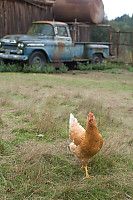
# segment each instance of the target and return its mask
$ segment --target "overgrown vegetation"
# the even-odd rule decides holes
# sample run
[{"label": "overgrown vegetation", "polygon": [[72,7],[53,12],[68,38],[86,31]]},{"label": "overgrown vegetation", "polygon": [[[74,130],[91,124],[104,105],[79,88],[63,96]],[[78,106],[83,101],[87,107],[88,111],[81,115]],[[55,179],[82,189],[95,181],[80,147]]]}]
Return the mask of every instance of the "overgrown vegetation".
[{"label": "overgrown vegetation", "polygon": [[18,64],[12,64],[8,63],[10,64],[5,64],[2,62],[0,62],[0,72],[21,72],[22,70],[22,66]]},{"label": "overgrown vegetation", "polygon": [[[69,68],[64,64],[60,64],[60,67],[57,68],[53,65],[48,64],[44,67],[41,69],[36,66],[37,65],[29,66],[25,64],[24,66],[23,66],[19,64],[7,64],[7,65],[2,62],[0,64],[0,72],[16,72],[33,73],[45,73],[49,74],[58,73],[67,73]],[[115,64],[108,62],[108,63],[106,62],[102,64],[92,64],[79,62],[78,64],[77,62],[77,69],[81,71],[98,70],[104,70],[105,73],[121,73],[123,72],[119,70],[125,69],[130,70],[128,71],[133,72],[133,67],[130,65],[119,64]],[[77,74],[76,73],[73,72],[73,75]]]},{"label": "overgrown vegetation", "polygon": [[107,71],[107,73],[111,72],[109,73],[115,73],[119,72],[117,73],[122,73],[122,70],[121,72],[118,70],[125,69],[126,69],[130,71],[131,72],[133,72],[133,67],[131,65],[127,65],[121,64],[123,65],[108,63],[110,62],[106,63],[106,62],[102,64],[86,64],[78,63],[77,69],[79,69],[81,71],[96,70],[104,70],[105,74]]},{"label": "overgrown vegetation", "polygon": [[[82,199],[98,200],[111,199],[119,200],[132,199],[132,172],[133,164],[131,154],[132,154],[133,136],[132,138],[133,125],[131,120],[133,108],[133,98],[132,93],[133,83],[132,74],[127,70],[120,74],[103,73],[91,70],[85,74],[81,73],[74,76],[71,74],[48,74],[0,73],[0,162],[1,166],[0,169],[1,173],[0,196],[1,199],[15,199],[17,200],[32,199],[36,200],[41,199],[55,200]],[[80,169],[81,165],[79,160],[69,151],[69,115],[71,111],[79,121],[82,126],[85,127],[87,115],[89,111],[94,112],[99,130],[104,139],[104,145],[100,152],[90,160],[89,167],[89,172],[94,178],[85,179],[85,171]]]},{"label": "overgrown vegetation", "polygon": [[30,66],[26,65],[28,64],[21,65],[23,64],[17,64],[19,63],[13,64],[12,63],[4,64],[2,61],[0,64],[0,72],[17,72],[32,73],[45,73],[49,74],[56,73],[66,73],[68,70],[67,66],[66,66],[63,64],[62,63],[58,69],[57,69],[52,65],[48,64],[44,66],[46,67],[40,68],[36,65]]},{"label": "overgrown vegetation", "polygon": [[111,21],[112,26],[117,30],[129,32],[132,32],[133,20],[133,14],[130,18],[130,16],[126,14],[122,15],[124,16],[118,17],[115,19]]}]

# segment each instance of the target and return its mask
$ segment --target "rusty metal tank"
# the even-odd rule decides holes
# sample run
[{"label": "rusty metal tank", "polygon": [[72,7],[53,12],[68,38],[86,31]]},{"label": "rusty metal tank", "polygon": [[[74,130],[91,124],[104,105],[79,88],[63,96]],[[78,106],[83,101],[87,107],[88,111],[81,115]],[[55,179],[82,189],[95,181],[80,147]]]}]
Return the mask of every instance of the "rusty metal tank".
[{"label": "rusty metal tank", "polygon": [[53,9],[54,19],[57,20],[67,22],[73,22],[76,18],[78,22],[85,22],[92,23],[96,24],[101,23],[104,17],[104,6],[102,0],[56,0],[56,1],[54,4]]}]

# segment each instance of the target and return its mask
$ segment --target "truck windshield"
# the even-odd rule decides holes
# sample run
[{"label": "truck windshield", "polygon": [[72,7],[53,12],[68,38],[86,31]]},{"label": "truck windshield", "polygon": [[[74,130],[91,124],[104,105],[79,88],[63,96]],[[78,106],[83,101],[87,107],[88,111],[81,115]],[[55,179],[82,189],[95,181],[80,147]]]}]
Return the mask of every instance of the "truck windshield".
[{"label": "truck windshield", "polygon": [[44,35],[53,36],[54,35],[54,31],[52,25],[50,24],[33,23],[29,29],[27,33],[29,35]]}]

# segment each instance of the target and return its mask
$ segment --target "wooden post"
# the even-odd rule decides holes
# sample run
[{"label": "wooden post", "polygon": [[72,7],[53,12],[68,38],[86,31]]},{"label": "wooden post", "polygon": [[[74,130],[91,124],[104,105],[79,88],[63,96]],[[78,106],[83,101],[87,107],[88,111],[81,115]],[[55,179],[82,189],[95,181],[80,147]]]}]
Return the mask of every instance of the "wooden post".
[{"label": "wooden post", "polygon": [[111,42],[110,49],[110,55],[112,55],[112,24],[110,27],[110,44]]},{"label": "wooden post", "polygon": [[118,31],[117,34],[117,60],[119,57],[119,51],[120,39],[120,31]]},{"label": "wooden post", "polygon": [[74,40],[76,43],[77,39],[77,19],[75,19],[75,31]]},{"label": "wooden post", "polygon": [[132,68],[133,66],[133,31],[132,33]]}]

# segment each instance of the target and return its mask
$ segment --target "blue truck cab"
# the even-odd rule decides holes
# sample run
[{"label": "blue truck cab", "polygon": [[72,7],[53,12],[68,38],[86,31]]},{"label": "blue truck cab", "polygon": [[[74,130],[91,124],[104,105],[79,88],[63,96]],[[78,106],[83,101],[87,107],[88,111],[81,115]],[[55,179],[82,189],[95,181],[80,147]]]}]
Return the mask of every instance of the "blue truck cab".
[{"label": "blue truck cab", "polygon": [[4,37],[0,40],[0,59],[7,61],[15,61],[27,63],[28,65],[32,65],[36,64],[39,67],[44,67],[46,63],[51,62],[76,62],[89,61],[92,63],[102,63],[103,59],[109,57],[109,46],[107,45],[90,44],[89,42],[76,42],[72,41],[68,24],[62,22],[48,21],[36,21],[38,22],[33,22],[28,31],[26,35],[8,35]]}]

